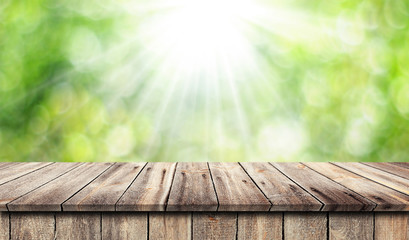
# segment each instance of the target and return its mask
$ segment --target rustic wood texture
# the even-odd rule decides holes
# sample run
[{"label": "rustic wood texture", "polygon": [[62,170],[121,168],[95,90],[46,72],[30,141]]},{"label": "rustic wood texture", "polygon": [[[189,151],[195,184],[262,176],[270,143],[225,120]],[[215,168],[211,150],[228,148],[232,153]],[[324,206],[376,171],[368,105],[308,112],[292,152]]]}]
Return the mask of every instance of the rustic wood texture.
[{"label": "rustic wood texture", "polygon": [[10,217],[11,223],[11,239],[17,239],[15,240],[26,239],[51,240],[55,239],[55,219],[53,213],[12,213]]},{"label": "rustic wood texture", "polygon": [[409,179],[407,175],[408,169],[405,163],[227,163],[58,163],[2,163],[0,167],[1,179],[7,181],[0,185],[0,211],[165,211],[290,211],[409,211]]},{"label": "rustic wood texture", "polygon": [[148,239],[148,234],[147,213],[102,213],[102,240],[121,239],[125,239],[144,240]]},{"label": "rustic wood texture", "polygon": [[342,240],[346,239],[351,240],[369,240],[373,239],[373,233],[374,229],[373,222],[373,213],[361,213],[353,212],[341,213],[329,212],[329,240]]},{"label": "rustic wood texture", "polygon": [[289,212],[284,214],[284,239],[292,240],[309,239],[327,239],[327,213],[302,212]]},{"label": "rustic wood texture", "polygon": [[399,166],[392,163],[379,162],[375,162],[371,163],[367,162],[369,163],[361,163],[363,164],[388,172],[404,178],[409,179],[409,168]]},{"label": "rustic wood texture", "polygon": [[9,211],[61,211],[61,204],[107,169],[113,164],[111,163],[85,163],[56,179],[40,187],[8,204]]},{"label": "rustic wood texture", "polygon": [[136,179],[118,202],[116,206],[116,211],[164,211],[169,194],[173,179],[173,178],[177,163],[148,163]]},{"label": "rustic wood texture", "polygon": [[172,213],[166,212],[168,213],[149,213],[149,239],[158,239],[181,240],[186,240],[191,239],[192,234],[191,230],[192,218],[191,220],[192,214],[190,213]]},{"label": "rustic wood texture", "polygon": [[209,165],[218,197],[219,205],[218,211],[268,211],[271,205],[268,200],[258,188],[243,169],[238,163],[209,163]]},{"label": "rustic wood texture", "polygon": [[330,181],[324,176],[320,174],[300,163],[273,163],[271,164],[292,179],[309,192],[321,201],[324,205],[322,211],[369,211],[374,210],[375,204],[341,185],[332,181]]},{"label": "rustic wood texture", "polygon": [[56,238],[63,240],[67,239],[72,240],[101,240],[101,213],[56,213]]},{"label": "rustic wood texture", "polygon": [[9,182],[2,185],[0,185],[0,211],[6,211],[7,209],[6,204],[31,191],[64,174],[81,165],[83,163],[59,163],[50,165],[31,173]]},{"label": "rustic wood texture", "polygon": [[404,193],[409,194],[409,180],[395,175],[375,168],[369,167],[363,164],[354,162],[350,162],[346,163],[334,163],[334,164],[362,176],[394,189],[400,191]]},{"label": "rustic wood texture", "polygon": [[311,195],[268,163],[251,163],[241,163],[242,166],[268,198],[272,204],[270,211],[319,211],[323,205]]},{"label": "rustic wood texture", "polygon": [[218,206],[218,202],[211,178],[207,163],[194,163],[180,162],[177,167],[167,206],[166,211],[216,211]]},{"label": "rustic wood texture", "polygon": [[109,169],[63,204],[63,211],[115,211],[115,204],[136,177],[146,163],[116,163]]},{"label": "rustic wood texture", "polygon": [[25,163],[17,162],[0,162],[0,169],[2,169],[12,167],[18,165],[23,164]]},{"label": "rustic wood texture", "polygon": [[405,212],[406,213],[400,212],[401,213],[392,212],[384,213],[375,213],[375,240],[409,240],[409,213]]},{"label": "rustic wood texture", "polygon": [[391,164],[405,168],[409,168],[409,162],[392,162],[389,164]]},{"label": "rustic wood texture", "polygon": [[238,213],[237,240],[260,239],[282,239],[282,229],[283,213]]},{"label": "rustic wood texture", "polygon": [[221,239],[225,240],[236,239],[237,223],[237,213],[193,213],[193,239],[219,240]]},{"label": "rustic wood texture", "polygon": [[0,212],[0,240],[9,240],[10,236],[9,235],[9,213],[5,212]]},{"label": "rustic wood texture", "polygon": [[377,204],[375,211],[396,211],[409,210],[409,196],[400,192],[394,190],[362,177],[358,175],[339,167],[329,163],[304,163],[305,165],[336,182],[356,192],[374,202]]},{"label": "rustic wood texture", "polygon": [[41,168],[51,164],[53,164],[54,163],[44,162],[29,162],[27,163],[15,165],[11,168],[6,168],[0,169],[0,185],[17,178],[27,174]]}]

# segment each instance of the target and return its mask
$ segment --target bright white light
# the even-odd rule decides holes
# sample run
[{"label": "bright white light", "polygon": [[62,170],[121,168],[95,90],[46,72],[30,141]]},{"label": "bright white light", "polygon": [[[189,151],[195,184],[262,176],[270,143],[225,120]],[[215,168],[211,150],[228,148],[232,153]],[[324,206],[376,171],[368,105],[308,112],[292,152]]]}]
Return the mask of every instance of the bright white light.
[{"label": "bright white light", "polygon": [[222,59],[232,59],[237,60],[244,59],[249,55],[251,46],[245,37],[243,30],[244,23],[242,20],[249,17],[254,14],[256,8],[248,2],[243,0],[236,1],[228,0],[190,0],[179,3],[165,14],[157,17],[154,22],[147,26],[151,29],[155,29],[150,39],[154,44],[152,48],[159,54],[164,54],[168,63],[176,70],[183,71],[187,69],[201,71],[208,70],[209,66]]}]

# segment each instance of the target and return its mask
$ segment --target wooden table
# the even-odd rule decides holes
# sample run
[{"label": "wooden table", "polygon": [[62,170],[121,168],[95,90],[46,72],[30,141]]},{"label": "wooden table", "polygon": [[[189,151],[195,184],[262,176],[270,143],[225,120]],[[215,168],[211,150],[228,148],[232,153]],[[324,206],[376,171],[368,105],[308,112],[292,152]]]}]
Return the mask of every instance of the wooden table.
[{"label": "wooden table", "polygon": [[409,239],[409,163],[185,163],[67,163],[33,162],[29,163],[0,163],[0,239],[90,239],[370,239]]}]

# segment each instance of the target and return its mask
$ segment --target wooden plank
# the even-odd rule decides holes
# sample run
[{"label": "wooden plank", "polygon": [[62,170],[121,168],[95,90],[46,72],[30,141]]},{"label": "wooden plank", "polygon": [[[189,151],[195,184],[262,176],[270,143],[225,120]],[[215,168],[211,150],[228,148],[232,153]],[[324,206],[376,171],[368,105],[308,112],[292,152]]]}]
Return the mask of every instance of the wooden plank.
[{"label": "wooden plank", "polygon": [[163,162],[161,163],[148,163],[146,166],[117,203],[116,208],[117,211],[165,211],[166,202],[170,191],[175,170],[177,163]]},{"label": "wooden plank", "polygon": [[139,173],[146,163],[117,163],[106,171],[84,188],[63,204],[63,211],[115,211],[115,204]]},{"label": "wooden plank", "polygon": [[354,162],[340,163],[332,163],[350,171],[374,181],[404,193],[409,194],[409,180],[380,170],[375,168],[372,168],[362,164]]},{"label": "wooden plank", "polygon": [[56,213],[56,238],[60,240],[68,239],[71,240],[92,240],[101,239],[101,213]]},{"label": "wooden plank", "polygon": [[374,217],[373,213],[343,212],[345,213],[331,212],[329,214],[329,240],[341,240],[345,239],[352,240],[372,240],[374,227],[373,222]]},{"label": "wooden plank", "polygon": [[149,239],[171,239],[186,240],[191,239],[192,234],[191,229],[192,218],[191,220],[192,213],[149,213]]},{"label": "wooden plank", "polygon": [[284,239],[289,240],[312,239],[327,239],[327,213],[307,212],[285,212],[284,215]]},{"label": "wooden plank", "polygon": [[391,164],[405,168],[409,168],[409,162],[391,162]]},{"label": "wooden plank", "polygon": [[216,211],[218,206],[217,198],[210,175],[207,163],[196,163],[180,162],[177,167],[167,206],[166,211]]},{"label": "wooden plank", "polygon": [[219,206],[218,211],[268,211],[271,205],[268,200],[248,176],[241,166],[237,163],[221,163],[211,162],[209,165],[219,202]]},{"label": "wooden plank", "polygon": [[246,171],[264,193],[273,205],[269,211],[319,211],[323,205],[312,196],[268,163],[255,163],[247,162],[241,164]]},{"label": "wooden plank", "polygon": [[61,211],[61,204],[68,199],[74,194],[112,165],[112,163],[85,163],[71,171],[52,181],[51,181],[27,194],[8,204],[9,211]]},{"label": "wooden plank", "polygon": [[237,239],[241,240],[256,239],[282,239],[282,229],[283,213],[238,213],[238,228]]},{"label": "wooden plank", "polygon": [[3,169],[12,167],[23,163],[19,162],[0,162],[0,169]]},{"label": "wooden plank", "polygon": [[369,211],[375,208],[375,204],[341,185],[332,181],[320,174],[300,163],[270,163],[317,198],[324,204],[323,211]]},{"label": "wooden plank", "polygon": [[375,213],[375,240],[409,240],[409,212],[386,212],[384,213]]},{"label": "wooden plank", "polygon": [[51,164],[53,164],[54,163],[46,162],[27,162],[27,163],[15,165],[11,168],[6,168],[0,169],[0,185],[17,178],[27,174],[41,168]]},{"label": "wooden plank", "polygon": [[409,179],[409,168],[401,167],[400,166],[389,163],[381,162],[368,162],[364,163],[361,163],[368,166],[376,168],[396,175],[404,178]]},{"label": "wooden plank", "polygon": [[148,239],[148,235],[147,228],[148,230],[147,220],[147,213],[128,213],[102,213],[102,240],[121,239],[125,239],[144,240]]},{"label": "wooden plank", "polygon": [[49,165],[32,173],[23,176],[19,178],[12,181],[6,183],[0,186],[0,211],[6,211],[7,209],[6,205],[10,202],[33,190],[54,179],[60,176],[81,165],[83,163],[54,163],[56,164]]},{"label": "wooden plank", "polygon": [[352,190],[369,199],[377,204],[375,211],[396,211],[409,210],[409,196],[400,192],[394,190],[362,177],[351,172],[329,163],[302,163],[334,181],[339,183],[344,186]]},{"label": "wooden plank", "polygon": [[237,213],[193,213],[193,239],[219,240],[220,239],[227,240],[232,239],[236,239],[237,221]]},{"label": "wooden plank", "polygon": [[55,239],[55,221],[53,213],[12,213],[10,217],[11,223],[11,239],[31,239],[46,240],[50,239],[51,240]]},{"label": "wooden plank", "polygon": [[9,232],[9,213],[5,212],[0,212],[0,240],[8,240],[10,239]]}]

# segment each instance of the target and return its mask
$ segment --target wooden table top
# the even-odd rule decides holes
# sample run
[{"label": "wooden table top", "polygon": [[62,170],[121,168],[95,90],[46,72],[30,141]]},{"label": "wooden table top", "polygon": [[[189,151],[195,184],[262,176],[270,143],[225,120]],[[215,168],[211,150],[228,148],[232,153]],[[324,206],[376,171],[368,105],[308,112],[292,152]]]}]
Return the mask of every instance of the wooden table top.
[{"label": "wooden table top", "polygon": [[66,163],[32,162],[30,163],[0,163],[0,211],[180,211],[409,211],[409,163],[241,163],[189,163],[185,162],[173,163]]}]

